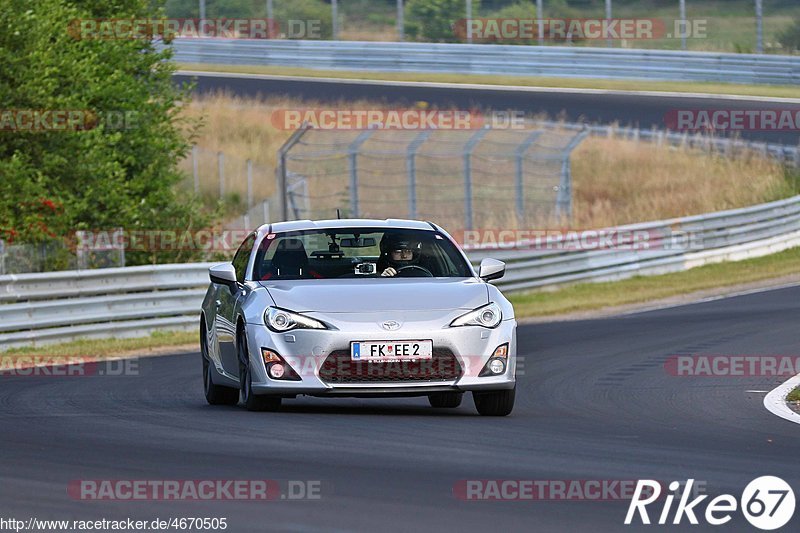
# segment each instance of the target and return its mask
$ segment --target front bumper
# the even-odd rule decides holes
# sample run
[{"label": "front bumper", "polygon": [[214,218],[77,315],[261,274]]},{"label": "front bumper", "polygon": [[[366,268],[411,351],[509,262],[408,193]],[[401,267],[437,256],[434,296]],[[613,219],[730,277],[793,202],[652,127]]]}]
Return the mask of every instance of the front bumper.
[{"label": "front bumper", "polygon": [[[296,330],[286,333],[274,333],[263,324],[248,324],[246,328],[250,350],[252,389],[255,394],[333,396],[414,396],[437,392],[509,389],[514,387],[516,367],[516,323],[514,319],[505,320],[495,329],[472,326],[451,328],[439,326],[442,322],[447,323],[463,311],[455,311],[452,318],[438,316],[437,326],[431,327],[435,314],[415,316],[416,320],[403,320],[400,330],[390,331],[383,330],[372,314],[345,314],[337,317],[334,326],[339,329],[321,330]],[[391,374],[377,373],[375,379],[361,375],[356,379],[335,380],[330,373],[330,361],[326,367],[325,362],[333,354],[343,358],[345,353],[349,356],[351,341],[433,340],[435,359],[437,353],[450,353],[459,372],[450,372],[451,366],[446,366],[447,371],[425,375],[404,376],[407,363],[395,363]],[[269,376],[261,352],[262,348],[277,352],[297,374],[297,380],[274,379]],[[483,377],[479,375],[497,347],[505,343],[509,345],[506,369],[502,374]],[[330,317],[319,317],[310,315],[331,323]]]}]

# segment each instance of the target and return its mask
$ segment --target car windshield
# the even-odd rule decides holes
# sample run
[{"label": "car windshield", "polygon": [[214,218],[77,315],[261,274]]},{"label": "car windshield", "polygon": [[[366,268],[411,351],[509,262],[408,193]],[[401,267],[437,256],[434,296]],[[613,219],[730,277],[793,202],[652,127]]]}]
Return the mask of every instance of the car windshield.
[{"label": "car windshield", "polygon": [[253,275],[253,280],[360,278],[393,277],[471,277],[473,273],[456,246],[447,238],[435,231],[362,228],[340,229],[298,231],[266,235],[257,251]]}]

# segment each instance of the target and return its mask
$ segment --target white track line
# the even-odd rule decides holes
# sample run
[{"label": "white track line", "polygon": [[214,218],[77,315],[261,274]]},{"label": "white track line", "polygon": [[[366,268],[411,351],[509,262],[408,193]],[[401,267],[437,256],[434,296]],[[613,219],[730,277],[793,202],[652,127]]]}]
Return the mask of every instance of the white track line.
[{"label": "white track line", "polygon": [[386,86],[460,89],[541,93],[613,95],[712,99],[717,100],[750,101],[792,103],[796,104],[800,103],[800,98],[790,98],[701,93],[656,91],[615,90],[583,88],[571,88],[505,85],[403,81],[371,79],[270,75],[227,72],[200,71],[188,70],[178,70],[175,74],[179,75],[229,78],[316,82]]},{"label": "white track line", "polygon": [[765,396],[763,404],[765,408],[775,415],[794,423],[800,424],[800,415],[789,407],[786,401],[786,396],[795,388],[800,385],[800,373],[798,375],[788,380],[770,392]]}]

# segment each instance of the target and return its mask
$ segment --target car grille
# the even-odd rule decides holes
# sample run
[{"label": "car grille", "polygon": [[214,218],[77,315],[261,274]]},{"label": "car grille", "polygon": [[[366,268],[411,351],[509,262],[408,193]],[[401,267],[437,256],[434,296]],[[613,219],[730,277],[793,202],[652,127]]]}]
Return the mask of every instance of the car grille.
[{"label": "car grille", "polygon": [[350,350],[338,350],[330,353],[320,369],[320,378],[324,383],[335,384],[351,383],[426,382],[452,381],[461,377],[462,371],[461,366],[451,350],[444,348],[433,348],[432,359],[420,361],[380,362],[352,361]]}]

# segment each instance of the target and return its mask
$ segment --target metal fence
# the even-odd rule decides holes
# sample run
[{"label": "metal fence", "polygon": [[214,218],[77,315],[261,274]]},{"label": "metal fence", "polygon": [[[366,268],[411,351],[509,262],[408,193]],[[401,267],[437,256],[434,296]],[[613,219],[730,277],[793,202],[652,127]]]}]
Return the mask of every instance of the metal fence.
[{"label": "metal fence", "polygon": [[539,222],[570,218],[572,206],[570,156],[573,150],[588,133],[585,129],[572,130],[554,124],[522,129],[430,130],[417,131],[376,129],[355,131],[316,130],[306,127],[297,131],[280,151],[278,177],[282,193],[283,219],[333,218],[338,208],[343,217],[428,219],[449,227],[469,229],[476,227],[521,227]]},{"label": "metal fence", "polygon": [[585,78],[717,82],[752,84],[779,84],[794,85],[800,83],[800,56],[793,56],[599,48],[430,43],[396,43],[298,40],[251,40],[206,38],[202,39],[178,39],[174,40],[175,60],[182,63],[203,64],[272,66],[351,71],[446,73],[516,76],[574,77]]},{"label": "metal fence", "polygon": [[[113,239],[108,243],[98,246],[71,246],[68,241],[55,239],[50,241],[36,244],[8,244],[0,239],[0,275],[23,273],[122,267],[126,265],[124,247],[116,245]],[[81,240],[81,232],[77,232],[75,236],[76,243]]]}]

